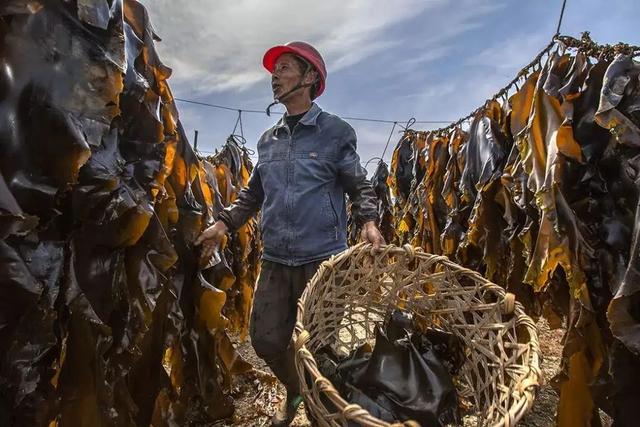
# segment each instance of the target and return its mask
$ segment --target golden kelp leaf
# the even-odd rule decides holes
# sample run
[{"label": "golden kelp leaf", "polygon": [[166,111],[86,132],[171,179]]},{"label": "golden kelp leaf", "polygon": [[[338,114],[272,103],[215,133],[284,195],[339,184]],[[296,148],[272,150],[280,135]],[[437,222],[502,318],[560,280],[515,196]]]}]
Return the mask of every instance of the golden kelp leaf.
[{"label": "golden kelp leaf", "polygon": [[117,246],[130,246],[136,243],[144,233],[152,217],[152,213],[140,208],[130,210],[127,214],[123,215],[118,232],[117,242]]},{"label": "golden kelp leaf", "polygon": [[150,423],[152,427],[179,427],[185,418],[186,408],[182,405],[173,401],[169,395],[168,391],[165,389],[161,389],[155,400],[151,423]]},{"label": "golden kelp leaf", "polygon": [[548,67],[543,70],[539,79],[529,124],[526,144],[520,144],[523,165],[530,174],[529,186],[536,196],[536,204],[541,214],[540,227],[531,265],[524,280],[535,285],[535,290],[540,291],[548,282],[553,272],[560,264],[565,271],[572,289],[577,289],[586,280],[580,269],[574,250],[570,247],[570,240],[575,241],[575,236],[559,235],[558,216],[561,214],[568,219],[573,217],[566,207],[561,188],[561,181],[563,174],[564,158],[558,157],[561,145],[566,154],[577,156],[576,160],[581,159],[580,150],[569,129],[558,132],[564,121],[564,115],[559,101],[545,92],[541,84],[546,81],[546,74],[550,72]]},{"label": "golden kelp leaf", "polygon": [[442,192],[448,211],[446,215],[446,223],[440,237],[443,254],[449,256],[453,256],[463,235],[464,227],[460,211],[461,203],[459,191],[459,183],[460,177],[464,168],[464,159],[460,154],[461,148],[468,138],[468,134],[464,133],[458,126],[451,132],[448,149],[449,159],[446,166]]},{"label": "golden kelp leaf", "polygon": [[212,286],[203,291],[200,297],[198,310],[200,318],[205,322],[207,329],[214,333],[225,328],[228,323],[228,319],[222,315],[222,309],[226,301],[227,297],[225,292]]},{"label": "golden kelp leaf", "polygon": [[[167,177],[171,175],[173,169],[176,153],[177,144],[178,144],[177,138],[172,137],[165,139],[165,154],[164,158],[163,167],[157,178],[158,187],[152,189],[156,191],[164,185]],[[154,193],[154,198],[156,195]]]},{"label": "golden kelp leaf", "polygon": [[62,368],[65,362],[67,349],[67,343],[68,335],[62,339],[60,353],[59,357],[54,360],[52,368],[55,370],[55,374],[53,376],[50,381],[51,385],[55,388],[58,388],[59,378]]},{"label": "golden kelp leaf", "polygon": [[229,239],[228,235],[225,234],[221,239],[219,245],[219,250],[222,252],[227,247],[229,243]]},{"label": "golden kelp leaf", "polygon": [[[228,167],[222,164],[223,165],[216,165],[216,177],[219,191],[222,196],[223,203],[231,203],[232,190],[233,186],[231,182],[231,173]],[[227,207],[227,204],[223,205]]]},{"label": "golden kelp leaf", "polygon": [[443,197],[444,181],[447,166],[449,159],[449,153],[448,149],[449,141],[448,137],[437,135],[438,136],[430,135],[427,137],[425,174],[422,182],[424,187],[424,194],[422,198],[423,204],[424,215],[428,222],[424,231],[424,242],[429,242],[428,249],[425,247],[430,253],[441,254],[442,250],[440,244],[440,236],[444,229],[447,205]]},{"label": "golden kelp leaf", "polygon": [[514,94],[509,100],[511,106],[510,123],[511,132],[515,140],[518,140],[521,133],[527,128],[532,111],[538,78],[540,74],[539,72],[535,72],[526,80],[521,89]]},{"label": "golden kelp leaf", "polygon": [[238,229],[237,233],[238,245],[240,250],[240,254],[243,259],[247,257],[250,243],[252,237],[250,233],[254,230],[251,229],[251,224],[247,223]]},{"label": "golden kelp leaf", "polygon": [[558,146],[558,152],[561,153],[567,157],[575,160],[579,162],[583,161],[582,151],[581,148],[575,140],[573,136],[573,129],[571,123],[565,120],[557,131],[555,137],[555,141]]},{"label": "golden kelp leaf", "polygon": [[206,179],[207,173],[206,169],[198,169],[198,177],[200,185],[200,189],[201,189],[204,200],[203,200],[209,210],[213,206],[214,202],[214,194]]},{"label": "golden kelp leaf", "polygon": [[244,185],[245,184],[248,182],[250,176],[250,172],[246,164],[243,163],[241,166],[240,182]]},{"label": "golden kelp leaf", "polygon": [[397,186],[397,182],[395,173],[398,168],[399,152],[398,148],[393,150],[390,166],[390,172],[387,179],[387,184],[392,192],[392,197],[396,198],[398,197],[396,192]]},{"label": "golden kelp leaf", "polygon": [[174,388],[179,394],[184,381],[184,357],[179,343],[174,343],[174,345],[166,349],[163,358],[162,364]]},{"label": "golden kelp leaf", "polygon": [[[571,315],[572,323],[568,329],[563,352],[566,362],[566,376],[559,375],[560,389],[560,398],[557,416],[557,425],[563,427],[592,425],[592,417],[598,416],[591,392],[591,388],[598,376],[606,354],[600,330],[594,318],[588,310],[591,306],[588,294],[582,293],[582,301],[571,299]],[[576,319],[576,312],[580,313]],[[580,329],[575,331],[574,327]]]},{"label": "golden kelp leaf", "polygon": [[590,382],[597,372],[593,373],[592,363],[583,352],[576,352],[569,359],[569,368],[567,378],[562,384],[560,390],[561,398],[558,405],[557,425],[562,427],[583,426],[587,426],[592,425],[592,419],[594,411],[594,405],[589,388]]},{"label": "golden kelp leaf", "polygon": [[179,212],[178,208],[176,204],[176,197],[175,193],[171,184],[165,182],[165,189],[167,193],[166,198],[162,203],[166,205],[167,219],[167,223],[173,225],[177,224],[179,216]]},{"label": "golden kelp leaf", "polygon": [[[425,149],[427,145],[427,133],[421,132],[416,132],[413,141],[413,152],[417,154],[419,153],[422,154]],[[426,167],[427,159],[425,155],[416,155],[414,160],[416,167],[417,171],[425,171]]]},{"label": "golden kelp leaf", "polygon": [[241,301],[239,309],[240,313],[243,313],[243,317],[240,330],[240,339],[245,340],[247,336],[249,328],[252,302],[253,303],[255,279],[256,275],[250,273],[245,277],[241,278],[240,284],[241,288]]},{"label": "golden kelp leaf", "polygon": [[402,219],[404,220],[401,220],[399,225],[398,230],[401,233],[406,233],[410,231],[410,228],[406,220]]},{"label": "golden kelp leaf", "polygon": [[236,277],[234,274],[230,273],[224,275],[220,278],[218,283],[219,289],[223,291],[227,291],[231,289],[236,283]]},{"label": "golden kelp leaf", "polygon": [[595,114],[595,119],[598,124],[606,129],[610,129],[618,142],[632,146],[640,147],[640,129],[621,109],[620,103],[624,97],[625,91],[630,92],[628,86],[632,86],[634,79],[630,76],[635,76],[635,80],[640,72],[640,66],[634,61],[632,57],[625,55],[618,55],[608,68],[604,77],[602,94],[598,110]]},{"label": "golden kelp leaf", "polygon": [[171,176],[173,181],[178,184],[178,188],[181,190],[177,196],[182,197],[182,191],[186,185],[187,181],[187,167],[184,158],[178,154],[174,152],[174,161],[173,168]]},{"label": "golden kelp leaf", "polygon": [[220,356],[221,361],[223,362],[226,370],[231,374],[238,374],[247,372],[252,369],[251,365],[244,360],[236,351],[227,334],[223,332],[221,332],[216,335],[216,341]]},{"label": "golden kelp leaf", "polygon": [[[253,288],[259,272],[259,262],[260,246],[254,220],[250,219],[245,225],[232,234],[232,238],[227,246],[224,241],[221,246],[224,250],[224,256],[228,265],[233,267],[219,270],[216,279],[216,286],[220,289],[226,291],[228,297],[223,310],[225,314],[229,319],[229,330],[239,333],[241,339],[245,339],[248,329],[248,323],[253,297]],[[221,205],[228,206],[235,200],[238,190],[247,184],[252,167],[247,151],[231,136],[221,151],[217,154],[207,159],[210,164],[215,166],[216,185],[220,192]]]}]

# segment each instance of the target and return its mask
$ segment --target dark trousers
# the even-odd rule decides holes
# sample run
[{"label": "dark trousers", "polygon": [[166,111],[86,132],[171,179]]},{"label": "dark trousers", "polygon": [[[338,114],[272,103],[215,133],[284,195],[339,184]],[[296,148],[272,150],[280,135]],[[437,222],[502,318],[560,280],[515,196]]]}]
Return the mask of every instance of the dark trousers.
[{"label": "dark trousers", "polygon": [[304,290],[307,283],[313,276],[322,261],[318,261],[294,267],[263,260],[254,298],[250,326],[250,334],[252,345],[258,356],[264,360],[279,380],[286,388],[288,393],[299,394],[299,384],[294,362],[294,351],[291,341],[296,318],[297,302]]}]

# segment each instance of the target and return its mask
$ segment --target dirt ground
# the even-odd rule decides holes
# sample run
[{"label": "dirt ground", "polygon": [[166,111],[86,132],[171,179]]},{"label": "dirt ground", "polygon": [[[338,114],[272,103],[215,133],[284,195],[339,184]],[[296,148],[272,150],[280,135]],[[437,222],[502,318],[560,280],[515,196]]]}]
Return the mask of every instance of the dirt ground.
[{"label": "dirt ground", "polygon": [[[269,426],[271,417],[284,392],[262,360],[256,356],[249,342],[236,343],[242,356],[255,367],[254,371],[235,378],[232,390],[232,395],[236,403],[236,410],[232,419],[217,422],[209,427],[252,426]],[[531,411],[520,421],[519,426],[528,427],[549,427],[554,426],[555,413],[558,400],[558,395],[551,385],[551,380],[559,368],[562,346],[561,342],[563,330],[550,330],[546,322],[542,319],[538,325],[540,343],[543,357],[542,368],[545,378],[545,384],[541,387]],[[311,425],[306,416],[302,405],[292,425],[298,427],[310,427]],[[611,425],[611,421],[606,415],[602,414],[603,426],[607,427]]]}]

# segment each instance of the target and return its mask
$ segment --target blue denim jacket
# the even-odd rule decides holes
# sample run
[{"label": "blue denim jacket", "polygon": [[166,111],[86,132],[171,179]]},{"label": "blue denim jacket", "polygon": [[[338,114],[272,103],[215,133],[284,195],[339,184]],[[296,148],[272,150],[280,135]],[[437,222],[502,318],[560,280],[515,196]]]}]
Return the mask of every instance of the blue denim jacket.
[{"label": "blue denim jacket", "polygon": [[258,161],[246,187],[240,192],[235,202],[220,214],[220,218],[230,230],[236,230],[261,208],[260,228],[264,247],[263,258],[270,261],[295,266],[326,258],[347,248],[347,214],[345,193],[349,195],[352,205],[351,210],[358,224],[377,219],[376,197],[356,152],[356,135],[352,127],[337,116],[324,112],[314,103],[290,133],[286,121],[286,116],[263,134],[258,143]]}]

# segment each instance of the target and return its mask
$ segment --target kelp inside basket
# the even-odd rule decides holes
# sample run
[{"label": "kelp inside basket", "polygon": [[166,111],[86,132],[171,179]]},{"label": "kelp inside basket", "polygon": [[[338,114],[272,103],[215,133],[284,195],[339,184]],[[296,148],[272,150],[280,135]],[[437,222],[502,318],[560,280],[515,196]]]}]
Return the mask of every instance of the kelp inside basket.
[{"label": "kelp inside basket", "polygon": [[317,424],[323,426],[345,426],[350,422],[366,426],[390,426],[356,405],[347,403],[319,370],[314,357],[316,351],[327,345],[345,355],[365,342],[374,343],[376,326],[395,308],[401,308],[412,313],[422,326],[434,326],[458,335],[467,346],[467,359],[459,375],[454,378],[460,399],[467,410],[462,411],[464,424],[511,426],[531,408],[541,377],[539,366],[540,353],[535,325],[511,295],[476,272],[463,268],[444,257],[424,253],[419,248],[387,246],[380,252],[373,255],[371,246],[362,244],[353,247],[323,263],[298,302],[297,324],[294,333],[296,353],[296,367],[300,376],[305,405]]}]

